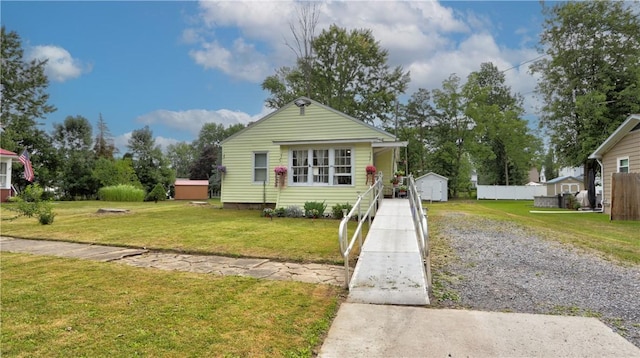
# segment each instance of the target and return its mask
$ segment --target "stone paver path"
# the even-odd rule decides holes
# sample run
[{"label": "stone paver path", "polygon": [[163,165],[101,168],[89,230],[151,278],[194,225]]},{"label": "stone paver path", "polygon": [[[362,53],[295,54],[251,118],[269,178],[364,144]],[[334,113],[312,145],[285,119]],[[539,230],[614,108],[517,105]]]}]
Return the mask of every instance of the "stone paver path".
[{"label": "stone paver path", "polygon": [[326,284],[340,286],[344,285],[344,270],[342,266],[308,263],[310,264],[278,262],[266,259],[232,258],[228,257],[205,255],[193,255],[158,252],[152,252],[147,250],[54,241],[20,239],[5,237],[0,237],[0,251],[69,257],[110,262],[116,262],[133,266],[173,271],[182,271],[209,274],[245,276],[266,279]]}]

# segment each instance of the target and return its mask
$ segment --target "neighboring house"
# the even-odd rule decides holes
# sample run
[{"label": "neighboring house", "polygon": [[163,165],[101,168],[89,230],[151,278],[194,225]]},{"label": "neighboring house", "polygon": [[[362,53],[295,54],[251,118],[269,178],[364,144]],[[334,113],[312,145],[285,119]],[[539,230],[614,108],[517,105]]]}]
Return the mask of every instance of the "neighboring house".
[{"label": "neighboring house", "polygon": [[5,202],[12,194],[12,182],[11,182],[12,164],[14,162],[18,162],[18,156],[16,153],[0,148],[0,202]]},{"label": "neighboring house", "polygon": [[602,206],[605,213],[611,214],[612,184],[612,173],[640,173],[640,114],[633,114],[626,119],[588,158],[597,160],[601,167],[601,182],[603,186]]},{"label": "neighboring house", "polygon": [[180,179],[176,179],[174,184],[175,192],[174,198],[177,200],[207,200],[209,197],[208,192],[209,180],[198,180]]},{"label": "neighboring house", "polygon": [[422,200],[427,201],[448,201],[448,178],[438,174],[431,172],[415,179],[416,188],[420,195]]},{"label": "neighboring house", "polygon": [[537,168],[535,167],[533,167],[529,170],[528,175],[528,181],[531,182],[540,182],[540,174]]},{"label": "neighboring house", "polygon": [[564,176],[569,177],[576,177],[576,178],[584,175],[584,169],[581,165],[580,167],[564,167],[559,169],[558,174],[559,178]]},{"label": "neighboring house", "polygon": [[584,184],[582,179],[571,176],[563,176],[561,177],[555,178],[546,182],[547,190],[547,196],[554,196],[560,194],[568,193],[575,194],[584,189]]},{"label": "neighboring house", "polygon": [[[328,210],[337,203],[354,203],[359,193],[364,193],[371,183],[365,169],[369,165],[374,165],[379,173],[384,173],[384,186],[391,187],[389,180],[396,169],[399,148],[406,146],[406,142],[398,142],[394,136],[384,131],[315,101],[302,97],[273,112],[222,142],[222,164],[227,168],[221,183],[221,201],[224,207],[261,208],[265,204],[270,207],[286,207],[295,205],[302,208],[307,201],[326,202]],[[274,171],[277,166],[281,170],[286,169],[286,174],[279,176]]]}]

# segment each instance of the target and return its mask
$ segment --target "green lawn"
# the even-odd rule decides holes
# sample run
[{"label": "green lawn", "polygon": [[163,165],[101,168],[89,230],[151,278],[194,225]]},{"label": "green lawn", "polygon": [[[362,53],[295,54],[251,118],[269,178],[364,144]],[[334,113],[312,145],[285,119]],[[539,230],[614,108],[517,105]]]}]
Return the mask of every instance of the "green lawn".
[{"label": "green lawn", "polygon": [[[36,219],[22,217],[15,220],[3,220],[16,214],[6,209],[12,204],[3,204],[0,213],[2,219],[2,235],[24,238],[47,239],[181,251],[189,253],[198,253],[270,258],[278,260],[333,263],[340,264],[344,261],[339,251],[338,236],[339,220],[324,219],[262,218],[258,210],[238,210],[220,209],[218,205],[198,206],[182,201],[131,203],[92,201],[54,203],[55,220],[52,225],[39,225]],[[95,214],[99,208],[121,208],[130,210],[129,214]]]},{"label": "green lawn", "polygon": [[[548,214],[530,213],[531,210],[542,210],[533,206],[533,201],[502,201],[482,200],[480,201],[456,201],[428,204],[428,216],[433,218],[434,223],[438,222],[437,217],[450,212],[463,212],[497,220],[506,220],[516,222],[548,239],[555,240],[573,245],[577,247],[595,251],[606,257],[628,263],[640,264],[640,221],[610,221],[608,215],[596,213],[581,213],[575,212],[559,214]],[[437,225],[433,229],[437,231]]]},{"label": "green lawn", "polygon": [[341,288],[325,285],[261,280],[243,277],[230,277],[144,269],[113,263],[104,263],[43,256],[3,253],[0,263],[1,275],[2,330],[0,357],[146,357],[273,356],[311,356],[321,343],[336,312],[343,293]]},{"label": "green lawn", "polygon": [[[143,269],[121,265],[50,257],[3,253],[0,261],[2,317],[1,356],[311,356],[321,343],[344,293],[341,288],[329,286]],[[343,262],[338,250],[337,233],[339,221],[323,219],[262,218],[259,211],[222,210],[214,206],[195,206],[185,202],[173,201],[157,203],[116,203],[87,201],[54,203],[56,218],[52,225],[40,225],[35,218],[8,219],[15,215],[4,203],[0,208],[2,235],[30,238],[53,239],[225,255],[265,257],[290,261]],[[608,257],[635,264],[640,263],[640,222],[611,222],[603,214],[532,214],[532,201],[452,201],[427,205],[435,274],[446,278],[437,270],[451,255],[440,232],[443,216],[455,211],[492,219],[514,221],[544,237],[602,253]],[[97,208],[129,208],[129,214],[96,214]]]}]

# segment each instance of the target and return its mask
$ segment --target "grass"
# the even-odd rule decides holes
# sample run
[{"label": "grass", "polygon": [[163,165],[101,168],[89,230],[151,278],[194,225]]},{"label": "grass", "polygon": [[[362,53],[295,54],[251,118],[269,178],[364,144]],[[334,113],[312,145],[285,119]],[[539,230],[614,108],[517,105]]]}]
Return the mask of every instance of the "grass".
[{"label": "grass", "polygon": [[504,220],[514,222],[548,239],[554,240],[597,253],[607,258],[630,264],[640,264],[640,221],[610,221],[608,215],[596,213],[538,214],[529,212],[540,208],[534,208],[532,201],[488,201],[452,201],[427,205],[429,218],[435,224],[430,228],[436,235],[438,228],[438,217],[451,212],[462,212],[495,220]]},{"label": "grass", "polygon": [[34,356],[119,357],[152,356],[228,356],[311,356],[322,340],[336,312],[343,293],[340,288],[324,285],[260,280],[243,277],[231,277],[151,270],[116,264],[50,257],[3,253],[0,264],[2,275],[1,297],[2,315],[1,356],[30,357]]},{"label": "grass", "polygon": [[[2,220],[2,235],[24,238],[45,239],[168,250],[190,253],[218,254],[232,256],[259,257],[298,262],[343,263],[338,244],[338,220],[325,219],[261,218],[258,210],[242,210],[220,209],[216,205],[202,206],[180,201],[126,203],[97,201],[81,201],[77,202],[58,202],[54,204],[55,221],[52,225],[42,226],[32,219],[22,217],[15,220]],[[126,214],[95,214],[99,208],[119,208],[131,210]],[[14,204],[2,204],[0,215],[3,219],[11,217],[15,214],[6,209]]]}]

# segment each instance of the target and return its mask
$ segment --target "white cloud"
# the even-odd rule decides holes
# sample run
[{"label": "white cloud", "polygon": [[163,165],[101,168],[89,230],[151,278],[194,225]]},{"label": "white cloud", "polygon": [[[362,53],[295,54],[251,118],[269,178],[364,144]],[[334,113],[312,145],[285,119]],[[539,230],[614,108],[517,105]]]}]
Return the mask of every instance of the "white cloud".
[{"label": "white cloud", "polygon": [[187,131],[196,138],[204,123],[216,123],[224,125],[226,127],[236,124],[241,124],[246,125],[249,123],[257,120],[271,111],[272,109],[263,108],[263,110],[257,115],[252,116],[246,113],[224,109],[212,111],[212,110],[197,109],[182,111],[158,110],[143,115],[137,118],[136,121],[143,124],[151,126],[161,125],[176,130]]},{"label": "white cloud", "polygon": [[[440,88],[441,82],[454,72],[464,81],[470,72],[478,70],[482,62],[493,62],[499,69],[504,70],[536,57],[531,39],[536,37],[524,23],[510,34],[505,34],[500,22],[486,14],[466,10],[460,11],[436,1],[332,1],[319,3],[320,13],[317,33],[333,24],[349,29],[370,29],[382,48],[388,50],[390,66],[400,65],[412,74],[408,96],[420,87],[429,89]],[[207,69],[217,70],[240,80],[259,82],[274,73],[274,69],[295,63],[295,55],[286,45],[287,41],[293,44],[289,24],[297,19],[296,0],[255,2],[239,1],[201,1],[199,8],[200,24],[185,32],[184,37],[198,44],[189,52],[196,63]],[[537,79],[529,73],[527,64],[505,72],[507,84],[525,96],[525,106],[528,113],[533,112],[536,102],[532,94]],[[496,40],[496,30],[502,38],[511,36],[517,39],[507,47]],[[219,36],[229,29],[234,29],[235,38],[229,39]]]},{"label": "white cloud", "polygon": [[132,132],[128,132],[121,135],[114,137],[114,145],[118,150],[119,151],[118,156],[121,157],[128,151],[127,146],[132,134]]},{"label": "white cloud", "polygon": [[260,82],[268,75],[271,70],[267,63],[265,55],[255,50],[254,45],[246,43],[243,39],[236,39],[231,48],[225,48],[216,41],[202,43],[200,49],[190,51],[190,56],[194,59],[196,63],[201,65],[206,69],[217,69],[232,77],[253,82]]},{"label": "white cloud", "polygon": [[44,46],[35,46],[31,48],[27,56],[30,60],[33,59],[47,60],[45,67],[45,73],[49,79],[59,82],[63,82],[67,80],[79,77],[82,73],[91,72],[91,66],[85,66],[78,60],[73,58],[67,50],[61,47],[50,45],[46,45]]},{"label": "white cloud", "polygon": [[[128,132],[114,138],[114,145],[118,150],[117,156],[121,157],[128,152],[128,144],[130,139],[132,135],[132,132]],[[160,146],[163,152],[165,151],[168,146],[172,144],[176,144],[181,141],[173,138],[168,138],[160,136],[154,136],[155,144]]]}]

